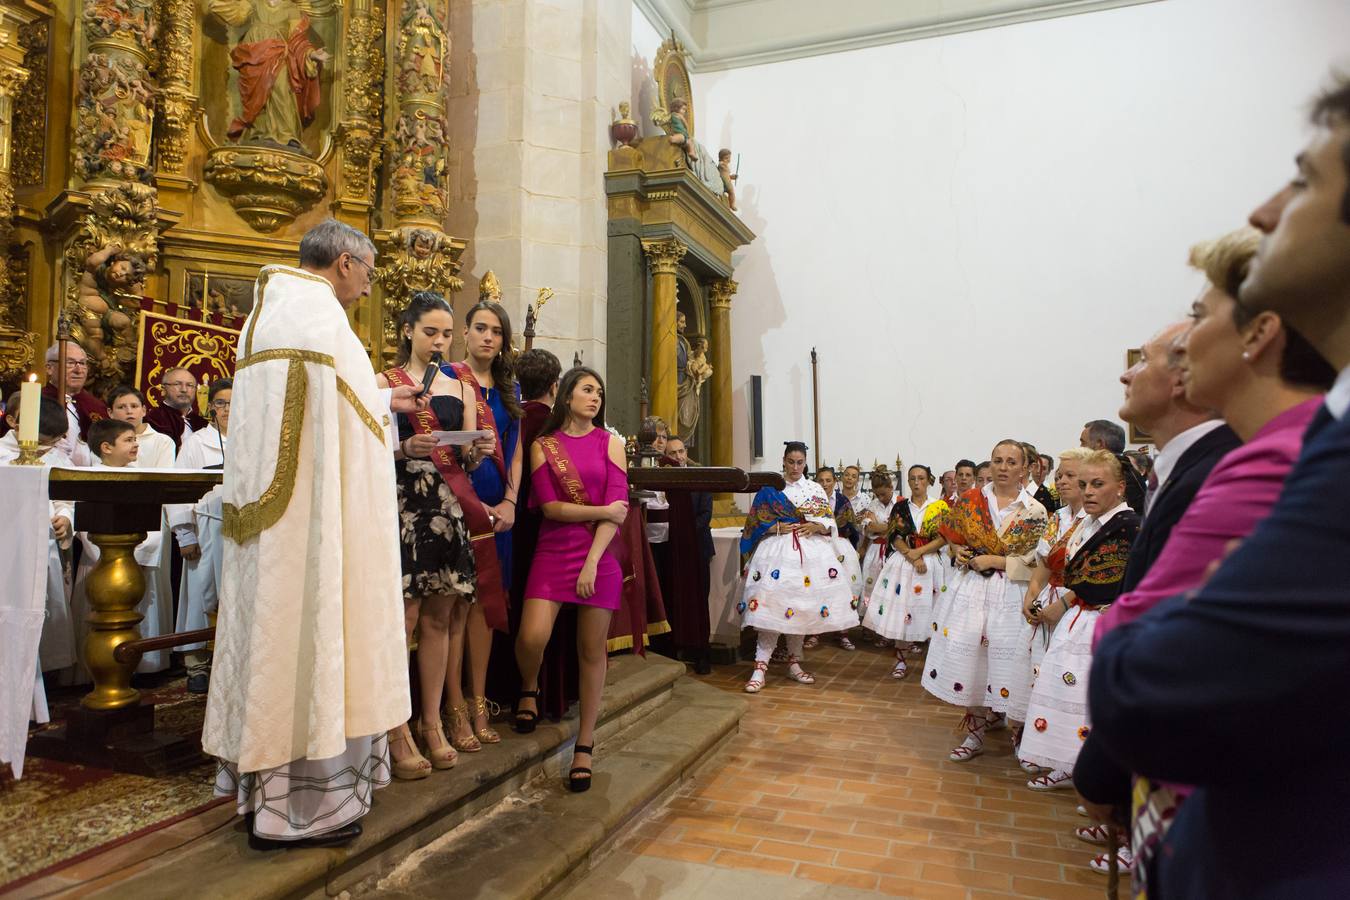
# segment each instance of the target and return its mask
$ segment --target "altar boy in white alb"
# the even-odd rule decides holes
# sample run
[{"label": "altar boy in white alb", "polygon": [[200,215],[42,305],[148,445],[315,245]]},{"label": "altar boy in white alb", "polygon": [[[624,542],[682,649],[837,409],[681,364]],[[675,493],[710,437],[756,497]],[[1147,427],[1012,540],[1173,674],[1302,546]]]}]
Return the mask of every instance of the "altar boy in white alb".
[{"label": "altar boy in white alb", "polygon": [[202,741],[204,750],[220,759],[216,793],[235,796],[239,812],[250,818],[250,844],[257,849],[342,844],[358,836],[375,788],[389,783],[387,732],[410,717],[390,411],[416,411],[413,388],[380,391],[361,341],[351,331],[344,309],[369,291],[375,249],[365,235],[330,218],[307,233],[300,244],[300,268],[268,265],[258,275],[253,309],[240,336],[223,485],[223,559],[215,655]]}]

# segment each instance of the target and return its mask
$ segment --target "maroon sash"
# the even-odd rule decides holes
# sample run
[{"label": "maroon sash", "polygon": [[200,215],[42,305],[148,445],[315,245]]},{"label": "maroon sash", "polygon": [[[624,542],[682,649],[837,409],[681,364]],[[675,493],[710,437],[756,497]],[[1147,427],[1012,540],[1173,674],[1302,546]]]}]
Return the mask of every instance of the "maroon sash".
[{"label": "maroon sash", "polygon": [[481,387],[469,366],[465,363],[450,363],[451,369],[460,381],[471,388],[475,399],[478,427],[483,428],[485,424],[493,430],[495,437],[494,461],[501,475],[504,486],[510,482],[505,462],[500,430],[495,421],[495,417],[491,407],[484,399]]},{"label": "maroon sash", "polygon": [[[536,438],[536,442],[541,448],[546,462],[569,502],[578,505],[595,506],[580,476],[576,465],[555,432]],[[627,546],[615,530],[616,534],[606,549],[613,552],[621,567],[626,582],[633,576],[634,568]],[[599,523],[594,521],[584,523],[593,534]]]},{"label": "maroon sash", "polygon": [[[477,597],[482,606],[487,624],[496,631],[508,631],[507,605],[491,522],[469,479],[449,446],[437,446],[432,451],[430,459],[458,500],[468,529],[477,572]],[[415,434],[427,434],[442,429],[439,419],[429,407],[408,416]],[[391,368],[383,373],[391,387],[418,386],[402,368]]]}]

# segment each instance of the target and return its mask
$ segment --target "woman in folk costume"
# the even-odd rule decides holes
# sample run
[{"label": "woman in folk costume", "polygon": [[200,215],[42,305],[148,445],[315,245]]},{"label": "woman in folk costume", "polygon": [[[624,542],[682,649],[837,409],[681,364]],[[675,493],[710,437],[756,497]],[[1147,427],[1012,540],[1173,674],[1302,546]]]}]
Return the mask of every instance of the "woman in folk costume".
[{"label": "woman in folk costume", "polygon": [[[183,559],[175,632],[208,628],[217,612],[223,548],[221,533],[223,488],[218,485],[193,504],[169,506],[168,518]],[[208,393],[209,425],[185,436],[175,462],[175,467],[185,469],[220,469],[224,466],[232,396],[232,378],[221,378],[211,383]],[[211,669],[211,654],[203,642],[178,648],[184,652],[187,672],[187,691],[194,693],[207,693]]]},{"label": "woman in folk costume", "polygon": [[[388,734],[395,778],[416,779],[455,765],[456,751],[473,752],[482,748],[471,726],[460,677],[447,679],[447,672],[461,673],[464,653],[464,629],[475,594],[477,566],[470,540],[471,529],[489,534],[492,529],[465,472],[480,465],[491,441],[484,440],[465,446],[438,446],[435,431],[473,431],[476,426],[474,395],[459,379],[433,375],[427,410],[397,415],[398,447],[395,453],[395,472],[398,492],[405,633],[410,647],[416,634],[420,713],[414,729],[427,757],[421,755],[405,722]],[[439,370],[438,359],[454,341],[454,319],[450,306],[439,293],[417,291],[400,317],[399,365],[376,377],[378,387],[413,386],[421,389],[428,371]],[[451,729],[448,741],[441,724],[441,696],[448,686]]]},{"label": "woman in folk costume", "polygon": [[900,680],[908,674],[904,654],[906,647],[929,639],[931,632],[932,606],[942,577],[937,553],[947,542],[938,532],[939,522],[949,508],[944,501],[928,499],[933,477],[927,465],[913,465],[907,473],[911,496],[893,504],[886,537],[888,554],[871,594],[863,624],[894,644],[896,659],[891,675]]},{"label": "woman in folk costume", "polygon": [[[479,429],[492,431],[493,442],[483,455],[485,465],[477,466],[470,477],[477,497],[491,522],[494,554],[477,547],[478,533],[473,534],[478,565],[478,601],[470,609],[466,629],[474,733],[480,744],[500,743],[500,736],[490,725],[490,710],[485,691],[495,631],[503,633],[501,650],[505,650],[508,616],[506,595],[509,590],[512,565],[512,527],[515,521],[518,491],[522,476],[520,422],[523,412],[511,360],[513,353],[511,323],[505,308],[485,295],[468,311],[465,321],[466,360],[444,367],[469,388],[476,399],[476,419]],[[459,695],[459,687],[448,687],[450,697]],[[451,680],[462,676],[454,669],[446,675]]]},{"label": "woman in folk costume", "polygon": [[1078,479],[1085,518],[1075,527],[1066,547],[1068,560],[1063,571],[1063,589],[1043,607],[1028,606],[1028,621],[1054,627],[1050,645],[1041,661],[1026,715],[1027,722],[1018,755],[1051,771],[1027,782],[1030,789],[1043,791],[1072,787],[1072,770],[1080,748],[1088,733],[1088,676],[1092,655],[1092,638],[1098,617],[1118,596],[1129,551],[1139,528],[1140,518],[1124,501],[1125,481],[1119,460],[1108,451],[1098,450],[1079,463]]},{"label": "woman in folk costume", "polygon": [[[153,534],[136,551],[137,560],[145,569],[146,579],[153,579],[153,585],[147,585],[146,604],[138,631],[144,639],[174,632],[174,621],[169,534],[166,515],[162,514],[157,545],[152,540]],[[123,385],[114,389],[107,398],[110,418],[129,422],[134,427],[138,445],[138,455],[132,467],[145,469],[174,468],[177,451],[172,438],[148,426],[144,419],[148,408],[143,394],[134,387]],[[170,666],[170,650],[143,653],[136,672],[145,673],[161,671]]]},{"label": "woman in folk costume", "polygon": [[616,537],[628,513],[627,463],[623,441],[604,428],[604,384],[596,371],[578,365],[563,376],[553,407],[531,449],[531,505],[544,515],[526,585],[525,602],[515,649],[523,684],[514,720],[517,732],[534,732],[539,716],[538,677],[544,653],[563,604],[575,605],[580,692],[580,715],[568,785],[573,792],[584,792],[591,786],[594,734],[607,670],[607,643],[611,617],[621,604],[624,578],[620,557],[627,549]]},{"label": "woman in folk costume", "polygon": [[870,482],[873,496],[861,518],[864,546],[861,562],[863,580],[864,608],[877,581],[887,550],[886,536],[895,499],[894,485],[888,472],[883,467],[879,467],[870,474]]},{"label": "woman in folk costume", "polygon": [[[833,506],[837,537],[852,549],[857,547],[861,540],[858,515],[852,502],[840,492],[835,491],[834,470],[830,467],[821,467],[817,474],[816,480],[822,487],[828,498],[834,497]],[[844,564],[848,574],[853,596],[852,604],[855,610],[861,610],[864,593],[861,564],[857,551],[845,553]],[[856,651],[856,646],[851,640],[847,630],[842,630],[837,632],[839,648],[848,651]],[[819,635],[809,635],[804,639],[803,649],[812,649],[819,646]],[[782,662],[787,657],[783,651],[775,650],[774,662]]]},{"label": "woman in folk costume", "polygon": [[1027,466],[1024,447],[1016,440],[1003,440],[994,447],[991,459],[992,483],[963,494],[940,527],[940,534],[956,547],[955,559],[961,568],[955,590],[933,636],[923,678],[923,687],[939,699],[968,709],[962,724],[969,735],[949,756],[954,761],[966,761],[983,752],[985,731],[1027,700],[1031,680],[1029,648],[1031,625],[1023,618],[1022,605],[1036,548],[1047,527],[1047,512],[1021,485]]},{"label": "woman in folk costume", "polygon": [[[1062,503],[1049,517],[1047,531],[1037,546],[1035,567],[1024,598],[1025,613],[1030,617],[1033,612],[1045,609],[1057,602],[1064,589],[1064,568],[1067,563],[1069,542],[1087,514],[1083,509],[1082,491],[1079,485],[1079,465],[1094,452],[1080,446],[1064,451],[1060,456],[1060,465],[1055,475],[1057,494]],[[1034,619],[1029,649],[1033,680],[1039,673],[1039,666],[1049,645],[1053,626]],[[1019,758],[1020,766],[1030,774],[1037,774],[1041,767],[1025,758]]]},{"label": "woman in folk costume", "polygon": [[850,571],[845,560],[855,552],[837,537],[830,502],[820,485],[805,477],[806,447],[801,441],[786,442],[783,465],[786,484],[783,492],[767,487],[756,494],[740,542],[741,559],[747,559],[743,592],[738,608],[743,614],[743,625],[757,630],[756,663],[744,691],[755,694],[763,688],[770,658],[780,634],[786,635],[789,678],[801,684],[813,684],[816,676],[803,670],[800,663],[805,636],[847,629],[857,622]]}]

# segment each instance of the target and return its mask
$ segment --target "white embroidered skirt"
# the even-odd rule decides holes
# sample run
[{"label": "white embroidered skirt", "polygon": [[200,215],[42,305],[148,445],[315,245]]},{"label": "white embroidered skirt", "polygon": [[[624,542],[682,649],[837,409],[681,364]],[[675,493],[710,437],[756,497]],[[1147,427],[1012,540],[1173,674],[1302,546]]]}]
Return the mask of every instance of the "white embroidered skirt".
[{"label": "white embroidered skirt", "polygon": [[971,571],[962,574],[937,626],[925,665],[923,685],[932,695],[959,706],[986,706],[1019,721],[1025,713],[1030,691],[1031,669],[1029,652],[1031,628],[1021,613],[1025,583],[1013,581],[999,571],[987,578]]},{"label": "white embroidered skirt", "polygon": [[925,573],[919,574],[916,568],[901,552],[892,552],[883,565],[876,583],[872,589],[863,622],[865,626],[888,640],[923,641],[930,637],[934,598],[941,580],[940,564],[936,553],[927,554],[923,559],[926,569]]},{"label": "white embroidered skirt", "polygon": [[861,568],[863,580],[860,614],[865,615],[872,593],[880,577],[880,573],[884,563],[883,557],[884,545],[869,539],[865,545],[865,551],[861,561]]},{"label": "white embroidered skirt", "polygon": [[857,557],[845,541],[822,535],[794,538],[790,534],[765,537],[756,549],[747,569],[738,610],[743,612],[743,626],[782,633],[808,635],[844,630],[856,625],[858,620],[853,586],[859,577]]},{"label": "white embroidered skirt", "polygon": [[1078,753],[1090,730],[1088,715],[1088,677],[1092,659],[1092,637],[1100,611],[1070,608],[1056,625],[1049,647],[1039,665],[1026,716],[1026,725],[1019,756],[1038,764],[1068,771],[1073,769]]}]

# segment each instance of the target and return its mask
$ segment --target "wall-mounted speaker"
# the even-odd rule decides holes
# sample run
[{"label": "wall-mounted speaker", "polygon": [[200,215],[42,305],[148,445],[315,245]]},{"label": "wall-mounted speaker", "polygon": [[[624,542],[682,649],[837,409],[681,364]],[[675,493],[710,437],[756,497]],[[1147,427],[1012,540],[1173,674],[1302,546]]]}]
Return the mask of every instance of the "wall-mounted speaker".
[{"label": "wall-mounted speaker", "polygon": [[762,375],[752,375],[750,379],[751,440],[753,458],[758,459],[762,458],[764,454],[763,419],[762,412]]}]

